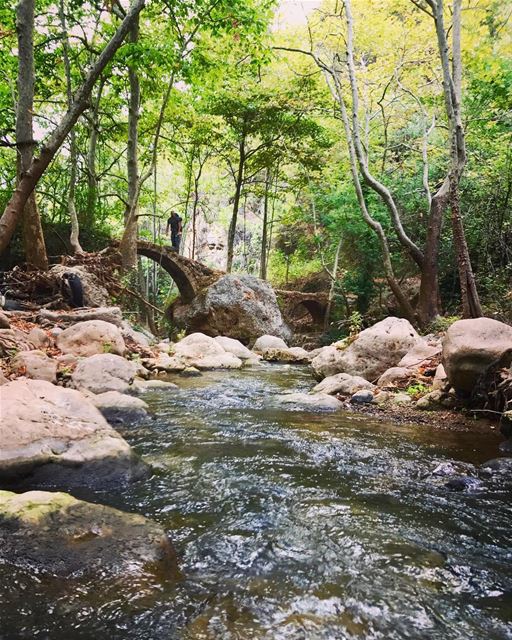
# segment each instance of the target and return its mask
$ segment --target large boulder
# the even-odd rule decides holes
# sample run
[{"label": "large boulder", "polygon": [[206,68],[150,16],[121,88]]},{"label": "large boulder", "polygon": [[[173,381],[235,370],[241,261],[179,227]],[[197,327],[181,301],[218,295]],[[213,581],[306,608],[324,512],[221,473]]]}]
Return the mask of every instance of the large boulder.
[{"label": "large boulder", "polygon": [[84,301],[84,306],[89,307],[97,307],[108,306],[110,302],[110,297],[108,292],[102,284],[98,277],[81,266],[68,266],[59,264],[54,266],[50,270],[49,275],[55,278],[56,282],[61,283],[64,273],[72,273],[78,276],[82,284]]},{"label": "large boulder", "polygon": [[376,388],[374,385],[363,378],[358,376],[354,376],[344,373],[340,373],[325,378],[313,388],[312,393],[320,393],[332,395],[340,394],[353,396],[352,395],[361,390],[367,390],[372,391]]},{"label": "large boulder", "polygon": [[512,359],[512,327],[508,325],[490,318],[459,320],[451,325],[446,334],[443,341],[442,359],[448,380],[457,391],[471,392],[481,376],[485,374],[490,366],[498,366],[503,367],[510,366]]},{"label": "large boulder", "polygon": [[82,394],[75,390],[58,387],[46,381],[19,379],[0,386],[0,403],[2,418],[0,425],[0,481],[18,486],[40,487],[47,486],[64,489],[75,487],[103,488],[110,485],[119,485],[143,477],[147,474],[147,468],[133,452],[128,444],[106,421],[96,407]]},{"label": "large boulder", "polygon": [[187,336],[173,346],[174,357],[181,362],[187,367],[194,367],[198,369],[222,369],[230,368],[238,369],[243,365],[242,360],[234,355],[230,352],[225,351],[218,341],[202,333],[198,332]]},{"label": "large boulder", "polygon": [[11,367],[19,375],[24,375],[29,378],[43,380],[54,383],[57,379],[57,361],[47,356],[45,352],[35,350],[29,351],[20,351],[11,361]]},{"label": "large boulder", "polygon": [[58,335],[56,340],[57,346],[63,353],[70,353],[85,357],[105,353],[111,353],[123,356],[126,350],[125,343],[119,329],[111,323],[100,320],[87,320],[89,321],[79,322],[67,328]]},{"label": "large boulder", "polygon": [[352,375],[360,376],[370,381],[374,381],[388,369],[398,364],[403,356],[422,340],[411,324],[407,320],[393,317],[389,317],[362,332],[347,348],[340,348],[333,346],[324,348],[312,362],[312,366],[316,375],[321,378],[343,372]]},{"label": "large boulder", "polygon": [[139,370],[139,365],[132,361],[127,360],[118,355],[110,354],[97,354],[81,360],[77,365],[71,377],[74,387],[79,390],[85,390],[96,394],[100,394],[111,391],[116,391],[123,393],[128,391],[132,382]]},{"label": "large boulder", "polygon": [[274,290],[268,283],[253,276],[226,274],[195,297],[191,303],[176,302],[171,309],[173,320],[177,326],[185,328],[189,331],[205,333],[212,336],[225,336],[237,339],[247,345],[263,334],[269,334],[286,338],[292,334],[284,323]]},{"label": "large boulder", "polygon": [[255,358],[255,354],[245,346],[238,340],[224,336],[218,336],[214,339],[225,351],[232,354],[238,358],[242,360],[251,360]]},{"label": "large boulder", "polygon": [[132,574],[158,573],[166,577],[173,577],[177,570],[175,552],[163,529],[157,524],[138,514],[126,513],[107,506],[85,502],[61,492],[31,491],[21,494],[0,491],[0,563],[58,576],[87,575],[97,572],[103,576],[109,574],[117,576]]}]

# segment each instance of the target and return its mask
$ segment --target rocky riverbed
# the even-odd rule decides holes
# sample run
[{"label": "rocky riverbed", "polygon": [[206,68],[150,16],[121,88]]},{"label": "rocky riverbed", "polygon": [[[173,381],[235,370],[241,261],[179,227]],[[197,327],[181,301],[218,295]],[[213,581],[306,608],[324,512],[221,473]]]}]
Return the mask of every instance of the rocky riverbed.
[{"label": "rocky riverbed", "polygon": [[[179,578],[172,542],[175,536],[173,527],[163,528],[145,514],[127,514],[125,502],[110,499],[113,493],[151,486],[160,462],[139,456],[136,425],[145,425],[146,433],[156,412],[153,398],[187,398],[194,407],[193,393],[210,393],[200,380],[211,375],[242,380],[268,376],[268,367],[278,367],[283,381],[281,392],[272,391],[265,404],[257,395],[252,405],[260,411],[284,415],[295,411],[315,424],[321,416],[340,416],[334,420],[321,418],[319,424],[333,425],[351,411],[349,422],[357,427],[356,415],[379,415],[383,420],[464,430],[487,437],[498,457],[497,423],[479,421],[477,428],[459,411],[491,369],[505,381],[509,372],[512,328],[490,319],[456,322],[444,336],[420,336],[406,320],[389,317],[351,339],[312,351],[288,346],[280,336],[262,335],[248,347],[234,338],[193,333],[172,344],[130,327],[116,306],[73,311],[1,314],[0,439],[0,529],[5,542],[0,564],[51,576],[95,575],[99,570],[113,576],[143,575],[147,589]],[[466,492],[481,488],[480,473],[451,465],[442,472],[447,489]],[[507,457],[492,463],[499,473],[510,473]],[[175,419],[187,421],[188,409],[178,401]],[[299,385],[293,385],[295,366],[308,373]],[[237,386],[241,398],[251,398],[251,384],[245,392]],[[502,421],[506,427],[510,415],[504,405]],[[214,406],[224,401],[215,395]],[[104,499],[112,507],[102,507]]]}]

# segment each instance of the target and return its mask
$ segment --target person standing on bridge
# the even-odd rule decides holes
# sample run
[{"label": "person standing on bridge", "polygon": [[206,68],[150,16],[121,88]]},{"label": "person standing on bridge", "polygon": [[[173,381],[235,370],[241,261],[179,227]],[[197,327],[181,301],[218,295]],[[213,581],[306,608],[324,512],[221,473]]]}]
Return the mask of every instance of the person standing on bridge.
[{"label": "person standing on bridge", "polygon": [[169,234],[169,229],[171,233],[171,240],[172,246],[178,253],[179,251],[182,234],[182,219],[176,211],[172,211],[170,216],[167,221],[166,234]]}]

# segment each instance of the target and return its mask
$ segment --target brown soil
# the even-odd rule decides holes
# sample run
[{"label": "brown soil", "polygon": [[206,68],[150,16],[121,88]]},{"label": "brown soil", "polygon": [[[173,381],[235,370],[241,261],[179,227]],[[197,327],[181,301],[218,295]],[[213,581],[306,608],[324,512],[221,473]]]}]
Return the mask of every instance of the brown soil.
[{"label": "brown soil", "polygon": [[499,426],[498,422],[474,413],[466,412],[462,409],[448,410],[444,409],[432,411],[419,410],[414,406],[386,404],[382,405],[370,404],[350,404],[347,399],[339,397],[339,399],[346,402],[347,409],[354,413],[366,414],[375,419],[400,424],[425,425],[443,431],[458,431],[484,433],[495,433],[499,431]]}]

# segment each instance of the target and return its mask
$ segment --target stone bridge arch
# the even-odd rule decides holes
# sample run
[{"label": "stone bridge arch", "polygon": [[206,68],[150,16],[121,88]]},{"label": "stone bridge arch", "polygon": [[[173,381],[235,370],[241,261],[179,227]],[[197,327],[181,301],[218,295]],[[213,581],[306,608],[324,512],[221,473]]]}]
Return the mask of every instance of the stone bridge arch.
[{"label": "stone bridge arch", "polygon": [[297,309],[301,307],[305,309],[309,314],[314,324],[319,326],[323,325],[328,302],[328,294],[323,292],[319,293],[309,293],[297,291],[276,290],[276,294],[281,304],[281,308],[286,320],[292,322]]},{"label": "stone bridge arch", "polygon": [[174,248],[164,245],[160,245],[144,240],[138,240],[137,245],[137,253],[154,261],[162,267],[173,279],[180,293],[182,300],[187,303],[192,301],[199,291],[206,286],[212,283],[220,277],[221,272],[211,269],[205,265],[180,255]]}]

